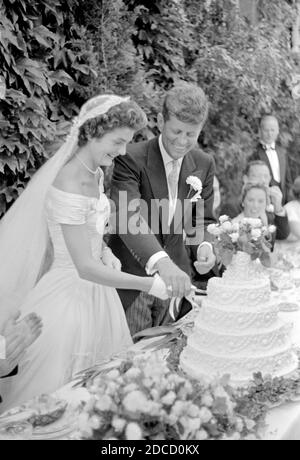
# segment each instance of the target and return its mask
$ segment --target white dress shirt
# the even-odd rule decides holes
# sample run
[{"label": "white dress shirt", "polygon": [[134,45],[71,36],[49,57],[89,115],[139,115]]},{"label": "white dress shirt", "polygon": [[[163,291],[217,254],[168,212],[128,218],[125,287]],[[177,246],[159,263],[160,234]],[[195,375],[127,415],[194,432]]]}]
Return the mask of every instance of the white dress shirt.
[{"label": "white dress shirt", "polygon": [[275,179],[279,184],[281,180],[280,175],[280,166],[279,162],[278,155],[275,148],[275,143],[271,144],[272,145],[262,144],[265,146],[266,150],[266,154],[268,158],[270,163],[273,176],[274,180]]},{"label": "white dress shirt", "polygon": [[[165,251],[159,251],[150,257],[146,265],[145,270],[148,275],[153,275],[156,270],[156,265],[159,260],[166,257],[169,257]],[[172,164],[174,159],[167,153],[163,145],[162,140],[161,134],[158,139],[159,146],[165,169],[166,177],[167,179],[172,169]],[[175,212],[177,199],[178,195],[178,189],[174,199],[172,199],[169,184],[168,185],[169,207],[169,217],[168,224],[170,225]],[[179,179],[180,171],[182,166],[183,158],[177,160],[178,162],[178,181]],[[204,241],[199,247],[204,244],[208,244],[212,247],[210,243]]]}]

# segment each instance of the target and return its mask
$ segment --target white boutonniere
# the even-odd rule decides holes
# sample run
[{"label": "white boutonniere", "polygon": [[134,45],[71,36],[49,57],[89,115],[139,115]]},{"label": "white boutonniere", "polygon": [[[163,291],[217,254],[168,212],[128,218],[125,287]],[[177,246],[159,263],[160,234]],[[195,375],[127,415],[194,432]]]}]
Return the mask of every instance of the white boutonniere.
[{"label": "white boutonniere", "polygon": [[[203,188],[202,183],[202,182],[198,177],[194,176],[190,176],[186,179],[186,183],[195,191],[196,191],[195,195],[189,200],[192,202],[197,202],[199,198],[200,200],[201,198],[201,193]],[[189,194],[190,196],[190,191]]]}]

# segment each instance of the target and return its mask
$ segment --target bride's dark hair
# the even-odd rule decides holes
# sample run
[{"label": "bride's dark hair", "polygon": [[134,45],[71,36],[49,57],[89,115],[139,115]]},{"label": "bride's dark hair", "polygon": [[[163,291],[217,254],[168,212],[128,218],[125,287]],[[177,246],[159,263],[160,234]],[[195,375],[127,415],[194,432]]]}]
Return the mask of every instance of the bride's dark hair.
[{"label": "bride's dark hair", "polygon": [[78,143],[79,148],[86,145],[89,140],[93,138],[100,138],[105,134],[117,128],[123,128],[125,127],[133,129],[135,131],[142,129],[147,125],[147,116],[135,101],[127,101],[114,106],[104,114],[88,120],[79,128]]}]

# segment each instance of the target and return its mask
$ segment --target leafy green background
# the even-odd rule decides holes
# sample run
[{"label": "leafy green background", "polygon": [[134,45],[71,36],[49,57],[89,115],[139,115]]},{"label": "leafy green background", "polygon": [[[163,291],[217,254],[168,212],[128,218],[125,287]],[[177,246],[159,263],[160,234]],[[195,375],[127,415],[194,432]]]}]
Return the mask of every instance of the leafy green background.
[{"label": "leafy green background", "polygon": [[149,119],[149,126],[138,137],[150,138],[156,131],[156,115],[161,106],[164,91],[180,80],[197,82],[209,96],[211,105],[209,118],[199,140],[201,147],[215,157],[223,199],[229,199],[239,193],[243,167],[256,142],[259,116],[266,111],[275,111],[280,121],[281,129],[280,142],[287,149],[294,178],[300,173],[300,157],[299,100],[294,100],[291,93],[293,76],[299,73],[299,55],[291,50],[291,30],[296,18],[296,0],[257,0],[258,21],[254,25],[237,13],[235,0],[32,0],[0,0],[0,80],[5,81],[6,93],[0,100],[0,215],[4,213],[20,193],[33,173],[61,143],[78,108],[89,97],[102,92],[114,92],[121,95],[130,94],[144,107]]}]

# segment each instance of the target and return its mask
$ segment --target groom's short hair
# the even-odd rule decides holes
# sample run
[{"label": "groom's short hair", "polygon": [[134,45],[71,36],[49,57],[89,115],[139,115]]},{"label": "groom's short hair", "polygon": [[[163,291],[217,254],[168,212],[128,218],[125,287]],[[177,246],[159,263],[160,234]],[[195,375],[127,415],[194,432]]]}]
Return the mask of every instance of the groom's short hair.
[{"label": "groom's short hair", "polygon": [[165,122],[169,119],[171,115],[175,116],[180,121],[186,123],[193,123],[197,124],[200,123],[204,124],[208,115],[209,102],[203,90],[194,84],[182,83],[175,86],[167,92],[163,103],[162,114]]}]

